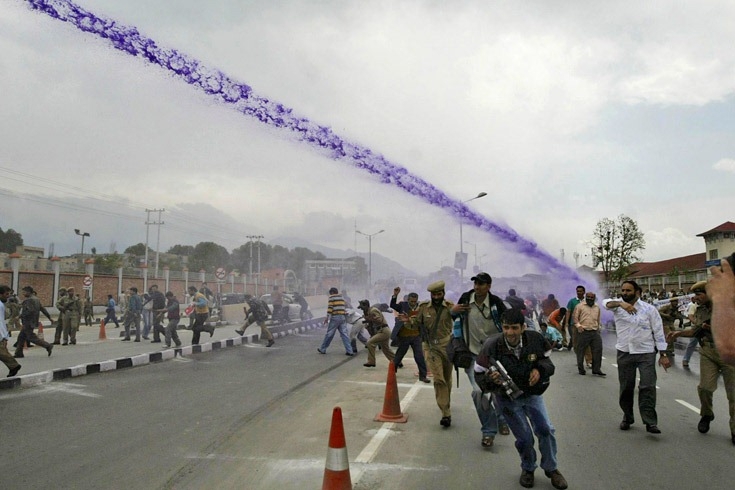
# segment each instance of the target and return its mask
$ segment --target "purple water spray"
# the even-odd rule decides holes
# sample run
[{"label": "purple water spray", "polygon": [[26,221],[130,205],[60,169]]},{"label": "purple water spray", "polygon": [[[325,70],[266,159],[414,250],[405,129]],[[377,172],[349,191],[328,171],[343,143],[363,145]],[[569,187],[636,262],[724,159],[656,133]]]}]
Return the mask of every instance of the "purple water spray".
[{"label": "purple water spray", "polygon": [[371,173],[383,183],[393,185],[433,205],[447,210],[463,222],[471,224],[501,240],[512,249],[534,260],[541,272],[554,273],[558,283],[576,283],[582,281],[576,272],[539,248],[537,244],[522,237],[511,228],[501,226],[474,212],[462,202],[451,198],[430,183],[411,173],[405,168],[395,164],[369,149],[343,139],[334,133],[329,127],[321,126],[293,113],[292,109],[254,93],[248,85],[237,82],[218,70],[209,68],[197,60],[174,49],[160,47],[151,39],[140,34],[136,28],[123,26],[111,20],[99,17],[67,0],[26,0],[32,8],[59,20],[70,23],[79,29],[96,35],[107,40],[116,48],[136,57],[140,57],[171,72],[188,83],[219,99],[241,113],[255,118],[268,125],[288,130],[313,147],[326,152],[333,159],[347,163]]}]

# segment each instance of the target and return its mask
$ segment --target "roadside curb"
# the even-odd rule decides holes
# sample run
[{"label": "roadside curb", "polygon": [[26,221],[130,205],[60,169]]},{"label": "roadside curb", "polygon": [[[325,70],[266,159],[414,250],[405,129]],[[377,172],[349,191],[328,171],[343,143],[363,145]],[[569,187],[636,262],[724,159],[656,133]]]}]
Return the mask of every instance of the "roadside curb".
[{"label": "roadside curb", "polygon": [[[134,367],[171,360],[176,358],[198,353],[203,353],[258,342],[259,334],[240,336],[195,345],[191,345],[167,349],[104,361],[90,363],[64,368],[51,370],[30,374],[0,379],[0,390],[16,388],[25,388],[75,377]],[[280,338],[313,329],[322,325],[323,319],[313,319],[281,326],[268,326],[274,338]]]}]

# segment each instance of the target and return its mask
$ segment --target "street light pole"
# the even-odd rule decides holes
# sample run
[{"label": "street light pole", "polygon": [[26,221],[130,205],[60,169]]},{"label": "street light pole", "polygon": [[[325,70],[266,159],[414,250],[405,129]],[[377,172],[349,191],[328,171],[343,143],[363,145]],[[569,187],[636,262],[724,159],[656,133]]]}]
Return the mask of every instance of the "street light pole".
[{"label": "street light pole", "polygon": [[477,267],[478,265],[477,248],[477,244],[472,242],[466,241],[463,242],[467,244],[473,245],[474,249],[474,266]]},{"label": "street light pole", "polygon": [[358,230],[354,230],[358,233],[367,237],[369,241],[369,259],[368,280],[368,288],[366,288],[366,296],[369,296],[369,291],[372,287],[372,237],[383,232],[386,231],[382,229],[379,231],[371,234],[367,234],[362,232]]},{"label": "street light pole", "polygon": [[78,229],[74,229],[76,235],[81,236],[82,239],[81,244],[81,251],[82,261],[84,258],[84,245],[85,237],[89,237],[91,235],[87,232],[82,232]]},{"label": "street light pole", "polygon": [[[460,224],[459,228],[460,234],[460,254],[462,260],[464,258],[463,243],[463,236],[462,219],[460,218]],[[461,202],[466,203],[486,196],[488,194],[485,192],[480,192],[474,197],[467,200]],[[460,279],[462,284],[464,283],[463,276],[464,268],[460,268]]]}]

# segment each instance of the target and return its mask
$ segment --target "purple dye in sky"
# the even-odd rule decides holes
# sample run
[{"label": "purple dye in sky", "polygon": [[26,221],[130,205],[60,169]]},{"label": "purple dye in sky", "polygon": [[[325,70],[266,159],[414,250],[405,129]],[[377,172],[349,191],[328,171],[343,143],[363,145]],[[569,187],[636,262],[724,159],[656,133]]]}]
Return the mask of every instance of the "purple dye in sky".
[{"label": "purple dye in sky", "polygon": [[462,202],[451,198],[433,185],[410,173],[407,169],[386,160],[383,156],[357,144],[346,141],[334,133],[329,127],[321,126],[293,113],[292,109],[254,93],[248,85],[233,80],[222,72],[207,67],[197,60],[174,49],[159,47],[152,39],[142,36],[135,27],[127,27],[110,20],[99,17],[67,0],[26,0],[32,8],[59,20],[70,23],[82,31],[92,33],[109,41],[116,48],[134,56],[140,57],[171,72],[188,83],[219,99],[243,114],[253,117],[266,124],[293,132],[299,139],[320,150],[326,150],[331,158],[349,163],[372,174],[385,184],[391,184],[433,205],[447,210],[464,223],[469,223],[499,239],[512,249],[534,260],[542,272],[554,272],[558,281],[582,281],[575,272],[538,247],[535,243],[522,237],[511,228],[501,226],[474,212]]}]

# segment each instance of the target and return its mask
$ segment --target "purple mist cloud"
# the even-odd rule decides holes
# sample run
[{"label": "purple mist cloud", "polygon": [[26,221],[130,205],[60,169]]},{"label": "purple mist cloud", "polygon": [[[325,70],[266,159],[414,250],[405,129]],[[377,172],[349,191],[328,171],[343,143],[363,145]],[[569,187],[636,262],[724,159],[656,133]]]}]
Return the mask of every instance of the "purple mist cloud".
[{"label": "purple mist cloud", "polygon": [[107,40],[116,48],[136,57],[141,57],[153,64],[159,66],[238,111],[271,126],[287,130],[314,148],[327,153],[330,158],[347,163],[372,174],[382,183],[391,184],[435,206],[445,209],[464,223],[469,223],[499,239],[511,249],[531,258],[542,272],[554,272],[559,282],[577,282],[581,280],[575,272],[538,247],[536,243],[524,238],[512,229],[493,222],[469,209],[463,202],[451,198],[430,183],[369,149],[341,138],[328,127],[319,125],[304,117],[294,114],[292,109],[254,93],[251,87],[243,83],[237,82],[218,70],[207,67],[199,61],[177,50],[158,46],[155,41],[140,34],[136,28],[121,25],[111,20],[99,17],[67,0],[27,0],[31,8]]}]

